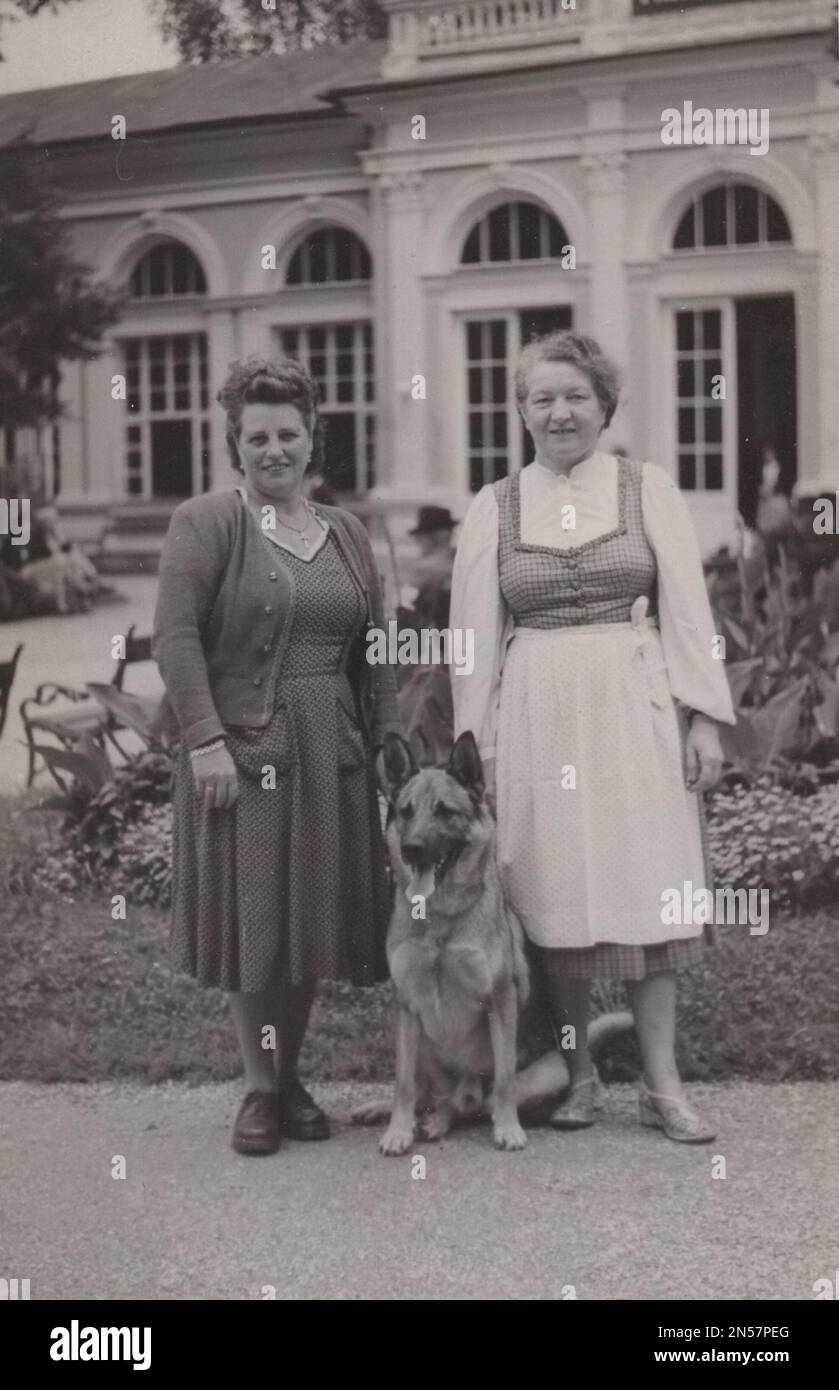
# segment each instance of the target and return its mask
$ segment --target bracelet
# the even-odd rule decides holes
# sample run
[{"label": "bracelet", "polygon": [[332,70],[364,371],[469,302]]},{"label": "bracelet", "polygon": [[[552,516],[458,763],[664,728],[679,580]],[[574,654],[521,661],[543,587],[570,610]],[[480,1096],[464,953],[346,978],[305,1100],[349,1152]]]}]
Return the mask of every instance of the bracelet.
[{"label": "bracelet", "polygon": [[206,745],[204,745],[190,751],[190,758],[192,759],[217,751],[226,747],[226,743],[223,738],[219,738],[214,741]]}]

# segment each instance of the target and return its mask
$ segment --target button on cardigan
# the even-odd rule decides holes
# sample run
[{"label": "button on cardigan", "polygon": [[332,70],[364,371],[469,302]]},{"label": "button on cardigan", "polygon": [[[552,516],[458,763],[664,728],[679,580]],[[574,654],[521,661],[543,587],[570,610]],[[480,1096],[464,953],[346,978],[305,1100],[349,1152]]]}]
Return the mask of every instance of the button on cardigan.
[{"label": "button on cardigan", "polygon": [[[166,690],[158,726],[171,736],[179,736],[190,750],[224,734],[225,726],[267,727],[274,708],[277,681],[282,677],[283,656],[294,618],[295,590],[292,576],[278,561],[276,551],[260,532],[258,522],[234,490],[193,497],[175,508],[161,555],[152,647]],[[360,714],[374,747],[382,741],[386,730],[399,731],[394,671],[386,664],[372,666],[367,663],[365,635],[348,634],[343,660],[356,693]],[[314,509],[334,529],[336,539],[366,602],[368,626],[384,627],[381,591],[372,548],[364,526],[354,515],[340,508],[317,504]]]}]

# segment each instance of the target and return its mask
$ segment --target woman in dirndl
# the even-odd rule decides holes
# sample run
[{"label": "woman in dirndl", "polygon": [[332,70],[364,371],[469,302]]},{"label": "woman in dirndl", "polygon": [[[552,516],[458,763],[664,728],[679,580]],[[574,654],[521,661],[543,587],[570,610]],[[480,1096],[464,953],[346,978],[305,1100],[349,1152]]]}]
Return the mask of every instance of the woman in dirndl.
[{"label": "woman in dirndl", "polygon": [[673,914],[674,892],[711,886],[703,847],[702,794],[718,780],[723,762],[717,724],[735,722],[726,674],[715,654],[713,626],[698,548],[686,505],[674,481],[660,467],[604,453],[596,447],[618,404],[617,369],[592,339],[561,331],[531,342],[522,350],[516,372],[517,405],[533,441],[536,458],[519,472],[484,487],[473,501],[463,525],[453,576],[451,624],[475,631],[475,669],[452,680],[456,736],[470,728],[479,742],[487,785],[497,802],[499,868],[508,898],[536,952],[556,1031],[573,1026],[569,1092],[549,1121],[558,1129],[582,1128],[595,1121],[598,1083],[586,1042],[592,980],[625,980],[629,989],[644,1068],[639,1097],[641,1121],[682,1142],[708,1142],[715,1134],[686,1100],[675,1061],[676,972],[701,961],[707,934],[690,911]]},{"label": "woman in dirndl", "polygon": [[329,1137],[328,1118],[300,1082],[296,1069],[318,979],[330,978],[368,985],[388,978],[384,947],[389,909],[389,892],[373,762],[386,730],[398,730],[393,671],[365,662],[366,631],[384,623],[376,565],[365,528],[356,517],[340,508],[307,502],[304,475],[318,460],[320,431],[316,385],[298,362],[252,359],[234,366],[218,397],[227,414],[227,443],[240,486],[190,499],[174,511],[161,560],[153,647],[181,739],[173,786],[172,952],[175,965],[205,985],[227,991],[245,1070],[245,1095],[233,1130],[233,1148],[248,1155],[275,1151],[282,1135],[309,1141]]}]

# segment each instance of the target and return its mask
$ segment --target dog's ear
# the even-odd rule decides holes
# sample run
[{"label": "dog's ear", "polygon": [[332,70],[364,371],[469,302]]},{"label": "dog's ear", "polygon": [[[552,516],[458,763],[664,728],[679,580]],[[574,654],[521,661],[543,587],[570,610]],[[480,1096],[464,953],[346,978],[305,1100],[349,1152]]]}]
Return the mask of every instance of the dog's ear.
[{"label": "dog's ear", "polygon": [[471,730],[467,730],[459,736],[452,749],[447,772],[466,789],[475,800],[480,800],[483,796],[484,782],[482,765],[477,743]]},{"label": "dog's ear", "polygon": [[392,732],[387,732],[384,736],[382,751],[379,761],[379,778],[388,799],[392,801],[403,785],[419,771],[409,745],[401,736]]}]

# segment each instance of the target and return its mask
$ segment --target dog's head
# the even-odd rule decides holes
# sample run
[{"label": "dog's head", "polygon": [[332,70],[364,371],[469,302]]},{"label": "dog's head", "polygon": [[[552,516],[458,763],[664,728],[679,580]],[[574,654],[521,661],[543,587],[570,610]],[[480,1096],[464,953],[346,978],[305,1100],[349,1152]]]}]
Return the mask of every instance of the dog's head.
[{"label": "dog's head", "polygon": [[472,732],[465,732],[456,740],[446,768],[418,768],[408,744],[397,734],[386,734],[383,748],[383,779],[390,804],[388,838],[397,875],[408,897],[422,896],[427,900],[446,882],[466,847],[476,841],[478,829],[485,824],[484,785],[480,756]]}]

